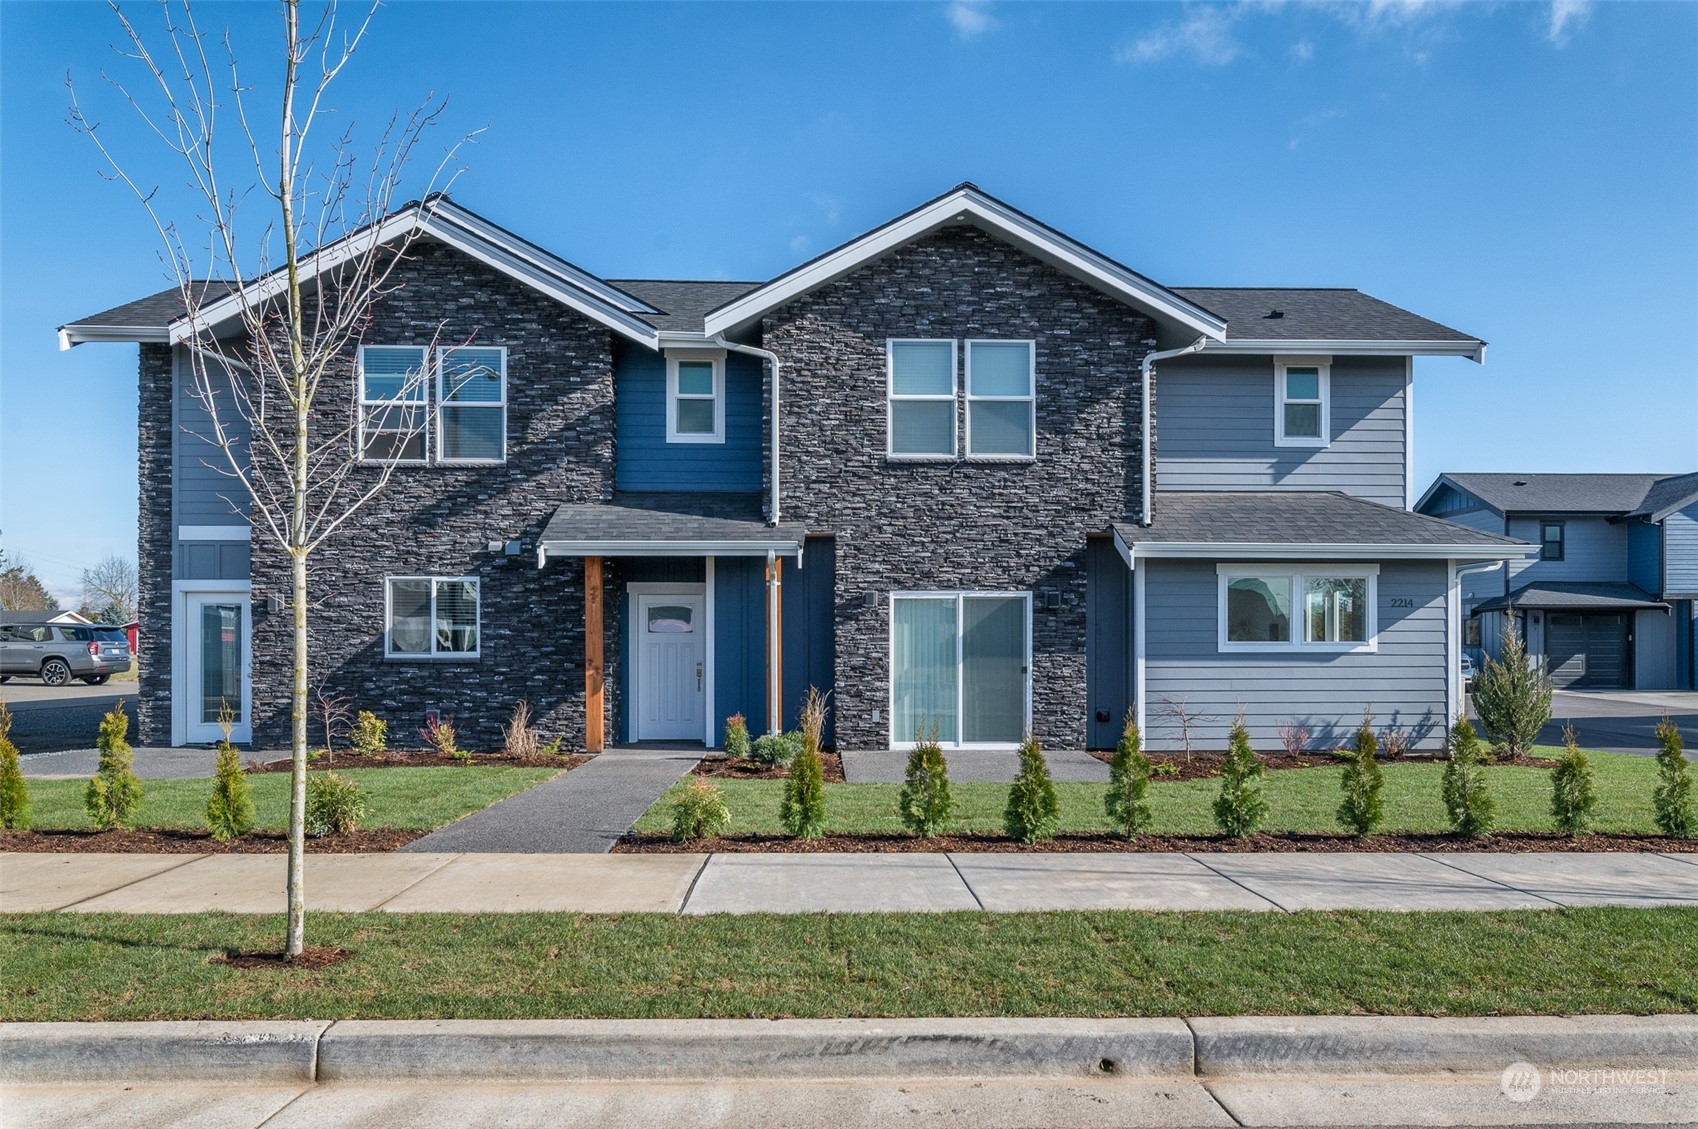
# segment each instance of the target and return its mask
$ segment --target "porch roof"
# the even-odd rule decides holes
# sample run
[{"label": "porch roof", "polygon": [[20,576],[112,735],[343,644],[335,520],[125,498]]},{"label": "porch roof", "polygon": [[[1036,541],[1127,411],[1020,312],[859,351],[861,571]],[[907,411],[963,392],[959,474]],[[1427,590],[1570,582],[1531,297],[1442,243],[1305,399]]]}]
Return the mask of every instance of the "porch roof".
[{"label": "porch roof", "polygon": [[1511,609],[1568,612],[1619,612],[1633,610],[1668,610],[1669,606],[1632,584],[1623,582],[1534,582],[1526,585],[1505,596],[1494,597],[1476,606],[1473,614]]},{"label": "porch roof", "polygon": [[795,522],[773,526],[754,516],[732,516],[726,513],[705,514],[682,508],[682,501],[667,505],[615,503],[565,504],[557,508],[545,526],[537,545],[538,567],[542,567],[549,557],[622,556],[763,556],[770,552],[785,557],[800,557],[807,530]]}]

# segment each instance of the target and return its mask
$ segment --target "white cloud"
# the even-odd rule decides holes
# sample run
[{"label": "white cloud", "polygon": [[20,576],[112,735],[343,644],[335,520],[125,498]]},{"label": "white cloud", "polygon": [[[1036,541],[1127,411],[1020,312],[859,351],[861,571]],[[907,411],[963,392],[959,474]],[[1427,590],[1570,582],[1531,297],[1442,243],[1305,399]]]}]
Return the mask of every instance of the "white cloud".
[{"label": "white cloud", "polygon": [[1549,11],[1549,19],[1546,39],[1558,49],[1566,48],[1573,34],[1589,20],[1592,7],[1590,0],[1552,0]]},{"label": "white cloud", "polygon": [[1300,63],[1307,63],[1314,59],[1316,52],[1316,46],[1312,41],[1303,40],[1291,45],[1290,54],[1294,60]]},{"label": "white cloud", "polygon": [[792,253],[798,255],[806,254],[811,245],[811,241],[809,237],[805,235],[798,234],[789,241],[789,248]]},{"label": "white cloud", "polygon": [[1232,62],[1246,51],[1234,32],[1236,26],[1247,10],[1244,4],[1230,6],[1208,5],[1188,9],[1183,19],[1154,29],[1120,47],[1115,53],[1115,61],[1125,63],[1149,63],[1183,56],[1201,64],[1219,66]]},{"label": "white cloud", "polygon": [[992,30],[998,26],[998,22],[990,11],[988,0],[953,0],[945,8],[946,17],[961,38],[970,38]]}]

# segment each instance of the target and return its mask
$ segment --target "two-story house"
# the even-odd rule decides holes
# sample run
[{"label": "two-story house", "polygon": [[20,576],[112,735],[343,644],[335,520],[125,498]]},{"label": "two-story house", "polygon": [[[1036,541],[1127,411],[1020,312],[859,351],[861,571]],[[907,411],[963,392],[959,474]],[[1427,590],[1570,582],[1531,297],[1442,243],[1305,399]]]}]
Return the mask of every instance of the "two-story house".
[{"label": "two-story house", "polygon": [[1465,646],[1498,658],[1507,615],[1514,616],[1530,653],[1542,660],[1558,688],[1667,690],[1698,688],[1698,505],[1698,475],[1450,473],[1439,476],[1418,502],[1420,512],[1536,544],[1538,552],[1498,570],[1476,572],[1463,578]]},{"label": "two-story house", "polygon": [[[766,283],[601,279],[438,196],[383,221],[419,239],[321,411],[327,434],[357,413],[361,457],[399,463],[382,495],[316,555],[311,629],[315,678],[408,734],[432,711],[453,717],[472,747],[490,747],[514,703],[528,699],[544,730],[595,750],[605,741],[721,742],[725,717],[741,712],[760,730],[792,725],[807,686],[831,694],[833,742],[841,748],[901,747],[932,726],[947,748],[1012,746],[1028,730],[1051,747],[1110,746],[1133,710],[1158,748],[1174,746],[1173,704],[1194,715],[1197,747],[1219,747],[1239,711],[1265,748],[1287,721],[1307,727],[1317,748],[1339,741],[1367,709],[1430,749],[1460,709],[1460,573],[1532,551],[1511,537],[1410,512],[1410,403],[1415,356],[1483,357],[1483,342],[1353,290],[1182,289],[1162,285],[966,184]],[[180,744],[213,739],[220,702],[239,704],[240,736],[269,745],[288,730],[287,563],[214,472],[184,350],[259,292],[235,293],[191,327],[174,290],[62,327],[61,342],[140,342],[141,601],[152,638],[139,685],[142,740]],[[428,420],[418,433],[385,430],[401,395]]]}]

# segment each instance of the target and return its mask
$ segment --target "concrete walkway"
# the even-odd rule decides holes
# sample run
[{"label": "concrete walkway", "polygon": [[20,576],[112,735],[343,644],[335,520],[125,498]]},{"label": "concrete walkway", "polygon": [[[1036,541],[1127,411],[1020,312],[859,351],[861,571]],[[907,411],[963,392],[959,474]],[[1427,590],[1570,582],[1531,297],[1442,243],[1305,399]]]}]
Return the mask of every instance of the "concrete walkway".
[{"label": "concrete walkway", "polygon": [[[1019,764],[1018,753],[1013,750],[950,750],[946,753],[950,780],[957,782],[1011,783],[1016,779]],[[900,783],[904,781],[908,754],[904,751],[869,750],[841,752],[845,781],[852,783]],[[1109,766],[1081,750],[1045,750],[1045,757],[1053,779],[1058,781],[1105,782],[1110,778]]]},{"label": "concrete walkway", "polygon": [[[743,913],[1101,910],[1496,910],[1586,906],[1698,906],[1698,855],[1642,853],[1175,853],[585,854],[415,853],[311,856],[307,860],[307,902],[313,910],[406,912]],[[274,913],[284,911],[284,855],[28,854],[0,854],[0,912]]]},{"label": "concrete walkway", "polygon": [[406,852],[578,853],[604,854],[666,790],[700,761],[701,749],[697,748],[628,748],[607,750],[581,767],[443,827],[402,848]]}]

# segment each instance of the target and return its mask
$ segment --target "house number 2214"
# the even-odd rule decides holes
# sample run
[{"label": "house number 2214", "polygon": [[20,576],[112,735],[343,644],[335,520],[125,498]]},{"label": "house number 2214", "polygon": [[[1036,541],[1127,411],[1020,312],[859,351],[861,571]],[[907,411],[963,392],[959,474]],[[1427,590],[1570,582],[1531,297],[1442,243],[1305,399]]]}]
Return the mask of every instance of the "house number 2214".
[{"label": "house number 2214", "polygon": [[1389,602],[1391,607],[1396,608],[1413,608],[1415,605],[1413,597],[1391,597]]}]

